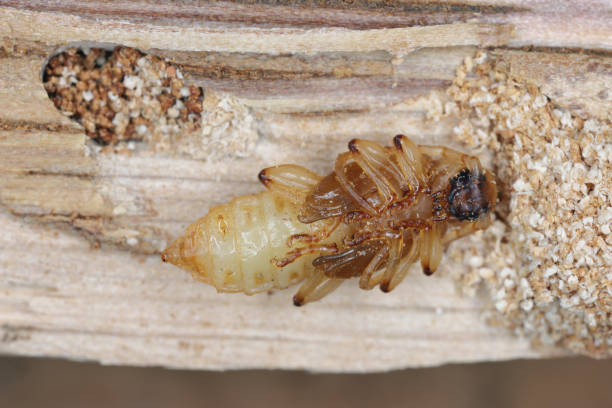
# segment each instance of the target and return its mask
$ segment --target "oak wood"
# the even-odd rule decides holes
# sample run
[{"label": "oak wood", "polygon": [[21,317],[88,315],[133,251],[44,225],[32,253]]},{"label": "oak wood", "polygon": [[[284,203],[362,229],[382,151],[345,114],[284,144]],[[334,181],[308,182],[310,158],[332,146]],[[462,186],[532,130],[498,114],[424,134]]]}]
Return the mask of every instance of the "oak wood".
[{"label": "oak wood", "polygon": [[[221,295],[175,268],[160,263],[157,251],[209,208],[237,195],[260,190],[255,177],[261,168],[283,162],[299,163],[319,172],[328,172],[336,155],[353,136],[385,141],[400,132],[420,142],[456,145],[451,136],[456,120],[428,121],[423,107],[428,93],[448,87],[460,62],[481,47],[490,47],[552,99],[580,115],[609,119],[612,34],[610,2],[601,1],[566,2],[486,1],[425,3],[385,2],[248,2],[84,1],[0,1],[0,332],[0,352],[94,360],[106,363],[216,369],[264,367],[340,371],[369,371],[457,362],[542,357],[563,353],[559,350],[532,349],[527,341],[485,323],[486,301],[459,296],[447,272],[455,266],[445,264],[439,274],[428,279],[415,272],[392,294],[361,292],[353,281],[325,300],[298,310],[291,305],[292,290],[255,296]],[[40,79],[41,66],[55,49],[78,40],[125,44],[172,60],[181,65],[188,81],[217,93],[229,92],[248,107],[256,120],[258,142],[246,158],[230,157],[198,160],[177,154],[156,154],[144,149],[127,156],[93,151],[80,126],[62,116],[48,99]]]}]

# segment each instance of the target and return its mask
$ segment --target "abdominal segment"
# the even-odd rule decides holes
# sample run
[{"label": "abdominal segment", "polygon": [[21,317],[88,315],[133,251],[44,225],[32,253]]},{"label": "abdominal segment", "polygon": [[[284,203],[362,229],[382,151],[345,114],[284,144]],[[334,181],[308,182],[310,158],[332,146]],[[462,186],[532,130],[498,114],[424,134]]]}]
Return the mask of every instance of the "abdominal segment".
[{"label": "abdominal segment", "polygon": [[188,227],[186,234],[172,243],[162,254],[163,260],[190,271],[195,278],[213,285],[221,292],[242,292],[251,294],[271,289],[283,289],[302,281],[313,269],[312,261],[323,253],[333,253],[342,236],[342,227],[336,228],[331,236],[319,241],[333,225],[328,221],[321,221],[305,224],[298,220],[299,206],[272,192],[265,191],[258,194],[239,197],[226,204],[215,207],[204,217]]}]

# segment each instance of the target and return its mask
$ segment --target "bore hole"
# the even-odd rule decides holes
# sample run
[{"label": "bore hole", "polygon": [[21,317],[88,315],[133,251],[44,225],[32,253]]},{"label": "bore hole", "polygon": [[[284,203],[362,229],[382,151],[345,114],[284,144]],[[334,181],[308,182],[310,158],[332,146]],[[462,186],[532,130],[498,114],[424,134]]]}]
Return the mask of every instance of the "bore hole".
[{"label": "bore hole", "polygon": [[113,48],[79,47],[68,48],[52,56],[43,69],[43,83],[49,97],[58,110],[83,126],[88,137],[100,145],[115,145],[130,141],[144,141],[159,144],[171,144],[176,135],[191,132],[201,126],[204,92],[201,87],[185,85],[180,68],[168,61],[152,55],[148,55],[134,48],[118,46]]}]

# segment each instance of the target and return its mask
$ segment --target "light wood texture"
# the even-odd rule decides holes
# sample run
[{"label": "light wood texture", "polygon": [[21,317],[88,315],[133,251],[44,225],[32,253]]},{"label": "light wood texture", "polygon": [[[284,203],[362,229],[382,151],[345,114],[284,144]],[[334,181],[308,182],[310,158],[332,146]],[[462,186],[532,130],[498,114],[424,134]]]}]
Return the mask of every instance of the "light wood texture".
[{"label": "light wood texture", "polygon": [[[156,252],[208,209],[237,195],[261,190],[255,178],[261,168],[284,162],[301,164],[321,173],[329,171],[336,155],[353,136],[388,142],[398,132],[422,143],[454,144],[450,136],[456,120],[428,121],[423,108],[429,92],[447,88],[459,63],[479,47],[493,47],[519,74],[533,81],[556,103],[586,117],[610,118],[611,35],[611,3],[602,1],[564,2],[472,1],[467,4],[383,3],[305,2],[295,8],[276,1],[242,2],[86,1],[0,1],[0,304],[0,352],[94,360],[106,363],[216,369],[267,367],[336,371],[369,371],[447,363],[559,355],[561,350],[533,350],[526,341],[497,328],[487,326],[482,315],[489,308],[484,300],[459,297],[447,272],[454,265],[444,265],[438,276],[427,278],[415,272],[393,293],[363,292],[351,281],[326,300],[297,310],[291,304],[292,290],[255,296],[221,295],[175,268],[161,263]],[[256,122],[258,141],[246,158],[229,157],[205,161],[141,150],[130,156],[92,151],[80,126],[62,116],[46,96],[39,74],[49,53],[75,40],[119,43],[169,58],[182,65],[188,81],[215,92],[232,94],[248,107]],[[515,49],[524,45],[540,47],[528,50]]]}]

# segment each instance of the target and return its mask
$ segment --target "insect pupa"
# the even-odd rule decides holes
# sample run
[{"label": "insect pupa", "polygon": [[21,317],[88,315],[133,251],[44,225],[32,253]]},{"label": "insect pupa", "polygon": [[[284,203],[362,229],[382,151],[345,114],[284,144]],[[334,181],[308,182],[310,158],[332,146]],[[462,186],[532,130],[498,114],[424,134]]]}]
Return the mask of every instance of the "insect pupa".
[{"label": "insect pupa", "polygon": [[490,225],[497,197],[497,188],[493,174],[483,167],[477,157],[439,146],[416,145],[407,137],[399,135],[394,138],[392,147],[385,147],[376,142],[356,139],[349,142],[348,151],[337,156],[333,172],[323,177],[299,165],[282,165],[268,168],[259,172],[259,179],[267,189],[261,193],[243,196],[211,209],[208,214],[188,227],[185,235],[174,242],[162,252],[161,259],[187,270],[196,278],[215,286],[219,292],[241,292],[252,294],[273,289],[283,289],[303,281],[293,300],[296,306],[321,299],[350,278],[359,278],[359,287],[367,291],[377,286],[384,292],[392,291],[405,277],[411,264],[419,261],[425,274],[429,275],[435,272],[442,258],[444,246],[461,237]]}]

